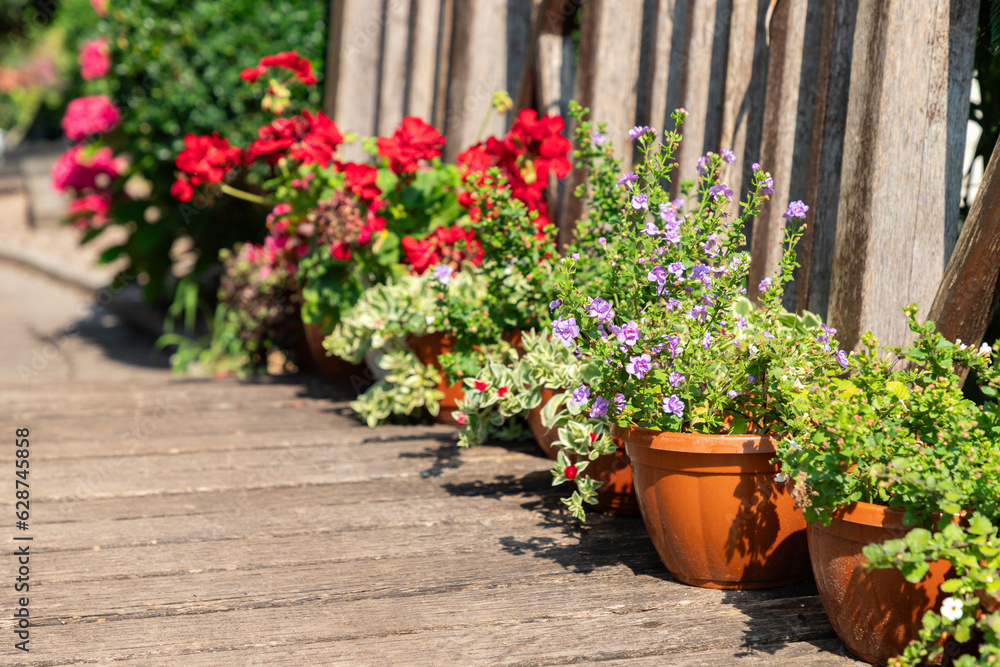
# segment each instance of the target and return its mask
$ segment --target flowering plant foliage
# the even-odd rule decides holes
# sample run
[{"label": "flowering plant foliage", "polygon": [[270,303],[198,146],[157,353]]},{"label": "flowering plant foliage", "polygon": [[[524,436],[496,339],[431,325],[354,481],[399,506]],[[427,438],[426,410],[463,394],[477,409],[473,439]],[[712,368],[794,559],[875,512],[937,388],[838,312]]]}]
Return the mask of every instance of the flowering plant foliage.
[{"label": "flowering plant foliage", "polygon": [[[211,181],[222,170],[235,170],[233,146],[246,146],[257,127],[268,121],[254,103],[255,91],[220,64],[235,61],[238,68],[254,65],[263,54],[297,47],[305,53],[322,53],[326,39],[322,7],[302,7],[289,0],[232,0],[223,4],[209,0],[137,0],[127,3],[95,2],[92,9],[90,2],[61,4],[56,16],[78,47],[80,97],[68,106],[63,124],[67,137],[77,142],[53,169],[53,186],[72,195],[68,220],[83,231],[83,242],[92,240],[114,224],[125,230],[126,241],[105,251],[100,261],[124,260],[123,271],[140,279],[147,299],[158,300],[189,294],[188,284],[199,285],[203,293],[214,294],[219,274],[219,250],[246,242],[258,243],[264,238],[266,209],[239,199],[195,196],[190,183],[191,200],[179,204],[175,194],[184,192],[174,177],[176,155],[185,149],[185,136],[213,137],[215,131],[226,138],[228,146],[203,144],[199,175]],[[246,189],[257,190],[270,173],[263,161],[253,168],[240,164],[239,174]],[[321,90],[296,78],[293,87],[313,104],[320,103]],[[178,256],[177,249],[185,245],[190,251]],[[187,282],[175,280],[189,270]],[[314,83],[321,73],[310,68]],[[81,33],[77,25],[93,26]]]},{"label": "flowering plant foliage", "polygon": [[[721,180],[723,164],[734,160],[729,150],[705,155],[698,162],[698,181],[679,183],[680,197],[673,197],[663,185],[669,182],[675,150],[681,138],[678,131],[667,132],[660,143],[651,128],[635,128],[629,133],[642,159],[615,183],[628,199],[622,209],[605,211],[608,233],[615,241],[591,249],[605,269],[596,280],[580,280],[576,273],[581,262],[574,256],[564,259],[558,286],[562,303],[554,310],[553,335],[585,357],[602,361],[603,372],[597,381],[574,388],[569,403],[622,424],[638,423],[654,429],[714,433],[782,433],[787,425],[784,396],[795,387],[824,376],[826,369],[846,363],[846,353],[838,352],[829,330],[815,316],[799,319],[781,309],[782,293],[796,266],[794,248],[801,234],[805,205],[796,201],[788,208],[782,260],[776,274],[760,282],[761,300],[756,307],[744,299],[749,261],[742,229],[746,220],[758,213],[765,197],[774,192],[771,177],[755,164],[752,188],[735,219],[726,213],[734,194]],[[679,110],[672,115],[678,128],[686,113]]]},{"label": "flowering plant foliage", "polygon": [[[833,377],[789,395],[793,429],[800,435],[779,442],[782,474],[795,480],[794,492],[809,521],[830,522],[832,511],[859,500],[905,510],[904,524],[916,527],[903,537],[864,549],[874,567],[897,567],[910,582],[922,580],[932,560],[949,558],[958,576],[945,582],[942,589],[955,595],[940,614],[928,611],[920,641],[908,648],[899,664],[920,665],[944,631],[964,643],[976,625],[986,636],[991,647],[981,661],[954,664],[990,664],[986,656],[1000,654],[1000,615],[977,620],[975,611],[981,601],[992,597],[993,613],[1000,604],[1000,541],[996,532],[1000,521],[1000,414],[996,401],[1000,375],[991,362],[993,351],[986,343],[979,350],[948,341],[935,331],[933,322],[918,324],[916,305],[904,308],[917,339],[911,344],[879,357],[876,337],[865,333],[862,350],[850,357],[847,377]],[[974,370],[987,401],[981,406],[963,396],[961,374],[966,368]],[[954,516],[966,513],[965,521],[956,522]]]}]

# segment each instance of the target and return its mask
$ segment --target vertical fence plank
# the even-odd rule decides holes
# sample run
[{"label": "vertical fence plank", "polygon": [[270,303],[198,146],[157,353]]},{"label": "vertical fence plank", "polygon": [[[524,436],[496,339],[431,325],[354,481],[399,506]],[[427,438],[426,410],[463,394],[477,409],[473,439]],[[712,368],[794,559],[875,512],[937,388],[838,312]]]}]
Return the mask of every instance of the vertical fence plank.
[{"label": "vertical fence plank", "polygon": [[843,345],[849,349],[856,346],[863,331],[872,330],[884,345],[902,344],[913,338],[899,309],[909,303],[930,307],[943,274],[949,212],[946,208],[947,123],[966,123],[967,117],[948,119],[949,68],[959,66],[948,54],[953,46],[966,43],[976,28],[975,21],[952,25],[948,0],[915,4],[899,2],[859,3],[846,128],[829,317]]},{"label": "vertical fence plank", "polygon": [[816,113],[805,202],[810,206],[809,221],[800,247],[801,269],[799,274],[796,307],[797,311],[809,310],[827,318],[833,261],[845,129],[857,0],[828,0],[825,7]]},{"label": "vertical fence plank", "polygon": [[406,99],[407,87],[411,84],[410,71],[410,0],[385,0],[384,17],[384,28],[377,130],[379,135],[391,134],[399,124],[406,111]]},{"label": "vertical fence plank", "polygon": [[[958,224],[966,140],[967,124],[966,120],[969,116],[972,71],[973,67],[976,35],[975,27],[978,23],[980,0],[952,0],[949,10],[950,38],[947,59],[948,74],[946,143],[945,236],[944,256],[946,265],[954,249],[958,234]],[[973,26],[971,30],[964,27]]]},{"label": "vertical fence plank", "polygon": [[1000,142],[994,148],[977,195],[962,229],[960,236],[928,316],[946,338],[953,340],[959,338],[966,344],[979,345],[1000,299]]},{"label": "vertical fence plank", "polygon": [[[452,40],[454,29],[454,0],[441,0],[438,30],[438,41],[435,76],[435,86],[432,124],[442,133],[446,132],[447,104],[450,78],[452,74],[451,65]],[[450,153],[446,147],[445,154]]]},{"label": "vertical fence plank", "polygon": [[787,0],[777,4],[770,24],[770,51],[761,153],[761,166],[772,175],[776,191],[764,204],[753,225],[748,291],[753,299],[759,294],[757,288],[762,279],[775,274],[781,260],[784,223],[783,215],[790,200],[804,196],[805,182],[798,189],[793,179],[796,173],[805,173],[804,165],[796,165],[796,151],[800,122],[800,96],[803,86],[810,86],[815,78],[803,80],[802,71],[809,9],[807,0]]},{"label": "vertical fence plank", "polygon": [[[329,81],[325,91],[324,109],[343,129],[355,132],[363,137],[374,135],[377,131],[379,82],[380,78],[384,0],[343,0],[332,3],[327,56],[327,74]],[[366,156],[359,143],[341,148],[342,158],[350,160],[361,160]]]},{"label": "vertical fence plank", "polygon": [[[748,189],[752,175],[751,165],[760,160],[760,148],[767,74],[767,48],[765,40],[764,20],[769,0],[733,0],[724,94],[721,113],[719,147],[731,149],[736,159],[725,176],[726,181],[740,197]],[[728,210],[731,215],[738,215],[738,205],[735,201]],[[749,225],[745,231],[749,239],[752,231]]]},{"label": "vertical fence plank", "polygon": [[[454,9],[455,13],[452,40],[450,81],[448,93],[446,127],[448,138],[445,152],[447,160],[454,160],[456,155],[474,142],[483,120],[489,111],[493,92],[507,89],[508,82],[507,59],[507,0],[483,0],[475,3],[457,2]],[[504,133],[506,119],[494,113],[485,127],[484,136]]]},{"label": "vertical fence plank", "polygon": [[[636,121],[639,66],[642,31],[643,0],[587,0],[583,5],[580,32],[578,64],[575,95],[582,105],[590,108],[590,119],[607,124],[607,137],[613,141],[617,156],[623,158],[623,170],[631,167],[632,152],[627,133]],[[575,221],[582,215],[582,202],[573,197],[569,197],[563,210],[559,239],[561,246],[573,237]],[[571,193],[585,178],[585,174],[574,167],[567,187]]]},{"label": "vertical fence plank", "polygon": [[407,86],[405,113],[409,115],[415,115],[429,123],[433,123],[434,99],[436,88],[436,73],[438,58],[439,31],[440,15],[443,9],[440,0],[412,0],[411,17],[409,80]]},{"label": "vertical fence plank", "polygon": [[713,81],[713,61],[718,58],[717,53],[720,44],[728,41],[728,14],[723,25],[716,21],[721,2],[728,5],[728,0],[688,0],[680,81],[680,104],[690,113],[682,127],[683,139],[677,152],[678,169],[675,173],[674,184],[675,192],[680,180],[692,180],[697,178],[696,162],[708,146],[717,150],[719,112],[724,81]]},{"label": "vertical fence plank", "polygon": [[684,33],[688,0],[652,0],[655,8],[651,44],[650,64],[648,78],[649,95],[646,116],[649,123],[660,131],[671,129],[670,115],[680,104],[681,69],[683,61]]}]

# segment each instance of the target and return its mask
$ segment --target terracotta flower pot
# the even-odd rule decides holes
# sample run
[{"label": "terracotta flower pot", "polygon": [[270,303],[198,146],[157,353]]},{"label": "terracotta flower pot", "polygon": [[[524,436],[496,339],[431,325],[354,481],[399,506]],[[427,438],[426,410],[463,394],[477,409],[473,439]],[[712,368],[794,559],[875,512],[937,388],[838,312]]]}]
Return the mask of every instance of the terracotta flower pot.
[{"label": "terracotta flower pot", "polygon": [[[426,365],[431,365],[440,371],[442,367],[438,359],[440,355],[450,352],[453,348],[455,341],[453,335],[443,332],[438,332],[419,336],[411,336],[407,338],[407,344],[421,362]],[[457,401],[464,397],[464,392],[461,381],[454,384],[447,384],[443,377],[437,388],[445,394],[439,403],[439,414],[433,419],[438,423],[453,425],[458,425],[457,421],[451,417],[451,412],[457,409]]]},{"label": "terracotta flower pot", "polygon": [[356,382],[352,383],[352,378],[368,378],[364,367],[346,361],[336,356],[328,356],[326,350],[321,343],[330,332],[324,332],[319,323],[304,324],[304,336],[310,354],[316,368],[325,378],[331,382],[339,384],[357,384]]},{"label": "terracotta flower pot", "polygon": [[[423,364],[432,366],[440,371],[442,367],[438,360],[438,356],[452,351],[456,339],[449,333],[437,332],[418,336],[409,336],[405,342]],[[439,403],[439,414],[433,419],[438,423],[452,425],[460,425],[450,414],[457,409],[457,402],[464,397],[464,390],[462,380],[453,384],[447,384],[443,377],[437,388],[445,394]],[[516,348],[520,349],[521,341],[521,331],[513,331],[503,335],[504,339]]]},{"label": "terracotta flower pot", "polygon": [[804,516],[796,508],[784,485],[773,481],[780,468],[771,462],[776,453],[768,437],[657,432],[634,426],[629,430],[613,429],[616,435],[624,440],[631,463],[638,503],[647,529],[666,569],[680,582],[702,587],[726,589],[757,589],[784,586],[807,579],[810,573]]},{"label": "terracotta flower pot", "polygon": [[[601,479],[605,482],[597,492],[598,502],[596,509],[602,512],[622,516],[639,516],[639,509],[633,487],[631,465],[622,443],[619,442],[619,450],[613,454],[599,457],[595,460],[590,462],[585,472],[590,478]],[[541,411],[554,394],[549,388],[542,388],[542,402],[528,413],[527,421],[529,428],[542,451],[552,460],[557,460],[559,449],[552,444],[558,439],[557,429],[545,429],[541,419]]]},{"label": "terracotta flower pot", "polygon": [[866,559],[861,551],[865,545],[903,537],[910,529],[902,524],[903,512],[886,507],[862,502],[857,502],[834,513],[830,527],[815,522],[808,527],[808,543],[812,566],[821,600],[837,634],[852,654],[868,662],[882,664],[901,653],[909,642],[918,636],[923,614],[930,609],[938,609],[947,594],[939,591],[939,586],[948,576],[951,566],[947,560],[933,562],[926,577],[918,584],[910,584],[896,569],[865,570]]}]

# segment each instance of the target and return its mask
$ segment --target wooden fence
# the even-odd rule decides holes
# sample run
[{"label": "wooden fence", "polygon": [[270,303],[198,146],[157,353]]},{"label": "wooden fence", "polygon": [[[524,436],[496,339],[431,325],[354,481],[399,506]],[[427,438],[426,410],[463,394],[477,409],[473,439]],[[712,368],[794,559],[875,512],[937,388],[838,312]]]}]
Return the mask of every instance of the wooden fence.
[{"label": "wooden fence", "polygon": [[[325,107],[341,126],[364,135],[391,132],[405,114],[420,115],[446,134],[448,159],[475,139],[495,90],[509,90],[517,106],[565,113],[570,98],[590,107],[594,118],[606,122],[621,151],[633,124],[669,127],[671,110],[683,106],[689,113],[679,157],[681,179],[693,176],[696,158],[707,150],[732,149],[738,159],[726,182],[737,192],[748,186],[751,164],[758,161],[774,178],[776,192],[748,231],[752,258],[751,287],[777,268],[787,203],[801,198],[810,208],[795,285],[786,305],[825,314],[847,349],[855,346],[862,331],[873,329],[884,343],[901,343],[909,337],[900,307],[916,301],[925,313],[933,302],[958,236],[959,196],[979,0],[518,0],[332,0]],[[562,229],[569,230],[580,209],[564,196],[556,204]],[[491,119],[486,133],[502,134],[513,120],[513,113]],[[994,272],[987,292],[996,293]]]}]

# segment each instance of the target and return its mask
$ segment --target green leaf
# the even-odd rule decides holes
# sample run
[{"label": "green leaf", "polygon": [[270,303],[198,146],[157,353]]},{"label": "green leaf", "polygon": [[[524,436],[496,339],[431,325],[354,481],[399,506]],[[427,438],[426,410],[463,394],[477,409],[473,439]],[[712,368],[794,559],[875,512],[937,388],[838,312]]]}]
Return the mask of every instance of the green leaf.
[{"label": "green leaf", "polygon": [[906,580],[912,583],[917,583],[921,581],[926,574],[929,568],[929,564],[925,561],[914,563],[904,563],[900,565],[900,570]]}]

